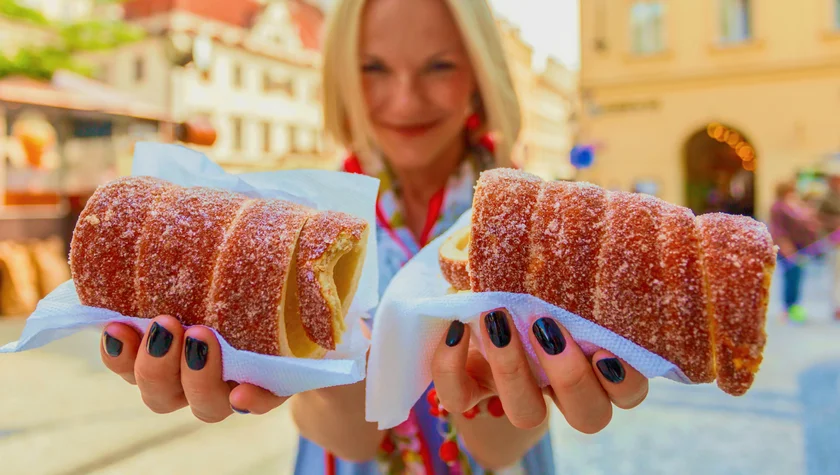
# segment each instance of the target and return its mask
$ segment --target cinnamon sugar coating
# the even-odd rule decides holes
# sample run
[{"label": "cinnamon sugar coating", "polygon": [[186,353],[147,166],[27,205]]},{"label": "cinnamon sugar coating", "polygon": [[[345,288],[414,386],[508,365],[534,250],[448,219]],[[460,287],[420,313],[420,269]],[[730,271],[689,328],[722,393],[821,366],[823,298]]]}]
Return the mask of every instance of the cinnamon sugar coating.
[{"label": "cinnamon sugar coating", "polygon": [[603,228],[603,221],[607,203],[605,191],[592,185],[576,183],[560,182],[545,184],[540,194],[534,213],[530,245],[529,267],[526,280],[528,292],[539,298],[590,320],[594,318],[594,303],[596,286],[597,260],[601,247]]},{"label": "cinnamon sugar coating", "polygon": [[439,256],[439,263],[441,271],[446,281],[451,285],[454,290],[470,290],[470,276],[468,268],[468,261],[458,261]]},{"label": "cinnamon sugar coating", "polygon": [[[295,327],[297,320],[285,321],[283,297],[288,297],[288,278],[295,269],[294,256],[305,222],[316,216],[301,247],[314,260],[335,250],[343,238],[355,239],[368,227],[365,221],[340,213],[322,213],[286,201],[254,199],[225,190],[197,187],[184,188],[162,180],[146,177],[127,177],[103,185],[93,195],[78,220],[71,245],[70,265],[77,291],[83,304],[113,310],[128,316],[151,318],[164,314],[175,316],[185,325],[207,325],[219,331],[231,345],[238,349],[272,355],[288,352],[289,347],[306,346],[306,335],[301,332],[288,341],[285,324]],[[305,318],[331,331],[343,331],[343,308],[316,309],[310,304],[313,312]],[[348,296],[355,292],[355,281],[344,286]],[[339,322],[342,328],[334,329],[333,322]]]},{"label": "cinnamon sugar coating", "polygon": [[695,217],[690,210],[644,194],[608,191],[585,183],[545,183],[530,175],[509,170],[495,170],[481,175],[476,190],[468,264],[472,291],[501,291],[527,293],[574,313],[616,333],[677,365],[693,383],[707,383],[716,380],[720,388],[731,395],[746,393],[760,364],[765,341],[764,329],[770,280],[775,265],[776,249],[764,224],[750,218],[717,214]]},{"label": "cinnamon sugar coating", "polygon": [[699,216],[697,220],[708,278],[709,293],[714,311],[714,331],[718,387],[730,394],[743,395],[750,387],[760,364],[766,340],[765,325],[770,279],[776,264],[776,250],[769,232],[764,224],[749,218],[715,213]]},{"label": "cinnamon sugar coating", "polygon": [[280,305],[287,283],[297,240],[305,222],[313,213],[307,208],[280,200],[252,200],[246,205],[226,236],[215,268],[214,283],[208,307],[206,324],[218,329],[222,336],[234,347],[262,354],[281,356],[281,325],[284,321],[283,309]]},{"label": "cinnamon sugar coating", "polygon": [[642,195],[623,192],[609,192],[600,256],[595,264],[598,268],[594,314],[594,322],[664,357],[669,336],[663,329],[664,322],[661,317],[663,284],[658,237],[657,202]]},{"label": "cinnamon sugar coating", "polygon": [[170,183],[151,177],[130,177],[116,180],[98,188],[88,201],[79,218],[72,237],[70,256],[70,266],[77,293],[83,305],[109,309],[124,315],[133,316],[138,314],[135,283],[138,243],[146,217],[161,194],[170,191],[173,187]]},{"label": "cinnamon sugar coating", "polygon": [[712,316],[706,292],[702,254],[694,215],[690,209],[663,203],[659,219],[659,243],[663,285],[661,317],[664,328],[662,333],[666,336],[663,357],[679,366],[693,383],[709,383],[715,380],[714,360],[710,329]]},{"label": "cinnamon sugar coating", "polygon": [[536,176],[510,169],[494,169],[482,173],[475,190],[472,223],[472,239],[469,256],[472,291],[476,292],[495,291],[526,293],[525,285],[529,262],[529,246],[532,216],[543,181]]}]

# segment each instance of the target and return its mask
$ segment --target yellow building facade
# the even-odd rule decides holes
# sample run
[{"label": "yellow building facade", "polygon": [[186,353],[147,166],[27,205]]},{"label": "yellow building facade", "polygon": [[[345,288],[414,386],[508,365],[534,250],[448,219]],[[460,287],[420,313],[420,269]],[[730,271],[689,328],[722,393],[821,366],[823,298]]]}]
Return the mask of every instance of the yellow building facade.
[{"label": "yellow building facade", "polygon": [[[840,0],[802,0],[797,2],[742,0],[661,0],[657,1],[589,0],[581,2],[581,68],[582,118],[580,141],[595,145],[595,165],[579,177],[611,189],[646,189],[669,201],[694,208],[696,212],[721,210],[721,201],[740,201],[741,209],[763,218],[772,202],[776,185],[829,154],[840,151]],[[754,152],[743,157],[739,150],[748,145]]]},{"label": "yellow building facade", "polygon": [[569,154],[576,135],[575,110],[578,100],[576,71],[570,70],[553,58],[549,58],[545,66],[538,71],[534,66],[534,48],[522,39],[521,30],[504,20],[499,20],[498,25],[516,90],[522,109],[522,128],[519,139],[514,149],[515,160],[526,170],[548,180],[573,178],[574,171],[570,164]]}]

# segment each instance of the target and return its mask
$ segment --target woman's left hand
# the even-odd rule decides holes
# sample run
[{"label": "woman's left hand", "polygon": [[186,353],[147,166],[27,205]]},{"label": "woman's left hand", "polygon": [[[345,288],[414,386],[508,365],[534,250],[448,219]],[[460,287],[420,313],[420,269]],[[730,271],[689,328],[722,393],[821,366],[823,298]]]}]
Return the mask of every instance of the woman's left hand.
[{"label": "woman's left hand", "polygon": [[529,333],[532,345],[551,385],[544,390],[540,389],[530,369],[528,358],[512,320],[505,310],[500,309],[483,315],[481,322],[483,345],[486,351],[486,359],[470,341],[470,328],[457,321],[453,323],[434,355],[432,370],[437,396],[447,411],[454,413],[466,412],[488,397],[498,394],[506,415],[512,425],[521,429],[534,428],[545,421],[547,410],[544,394],[549,394],[572,427],[586,434],[597,433],[608,425],[612,416],[612,405],[628,410],[637,406],[646,398],[649,381],[637,371],[605,350],[599,350],[590,359],[573,340],[567,330],[550,317],[535,319]]}]

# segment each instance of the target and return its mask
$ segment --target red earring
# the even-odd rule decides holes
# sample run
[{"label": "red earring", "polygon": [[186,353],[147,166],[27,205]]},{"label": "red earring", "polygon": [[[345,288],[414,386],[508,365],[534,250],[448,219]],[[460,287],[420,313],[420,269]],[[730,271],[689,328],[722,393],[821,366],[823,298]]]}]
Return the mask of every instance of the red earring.
[{"label": "red earring", "polygon": [[466,125],[467,130],[474,131],[478,130],[481,124],[480,116],[476,113],[473,113],[467,118]]},{"label": "red earring", "polygon": [[489,133],[482,136],[479,141],[479,144],[488,150],[491,154],[495,152],[495,142]]}]

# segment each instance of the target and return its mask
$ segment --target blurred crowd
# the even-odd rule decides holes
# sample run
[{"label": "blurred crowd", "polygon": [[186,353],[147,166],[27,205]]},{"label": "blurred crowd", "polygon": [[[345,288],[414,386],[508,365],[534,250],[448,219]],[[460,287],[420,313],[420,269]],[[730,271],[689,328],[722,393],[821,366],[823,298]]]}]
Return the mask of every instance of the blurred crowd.
[{"label": "blurred crowd", "polygon": [[802,301],[803,275],[815,262],[826,261],[829,265],[832,272],[832,299],[835,321],[840,321],[840,241],[840,167],[834,166],[825,171],[826,186],[820,190],[808,189],[804,190],[798,186],[796,179],[780,183],[776,187],[776,197],[771,209],[769,227],[775,243],[779,246],[778,265],[783,277],[782,282],[784,311],[782,318],[792,322],[803,322],[809,317]]}]

